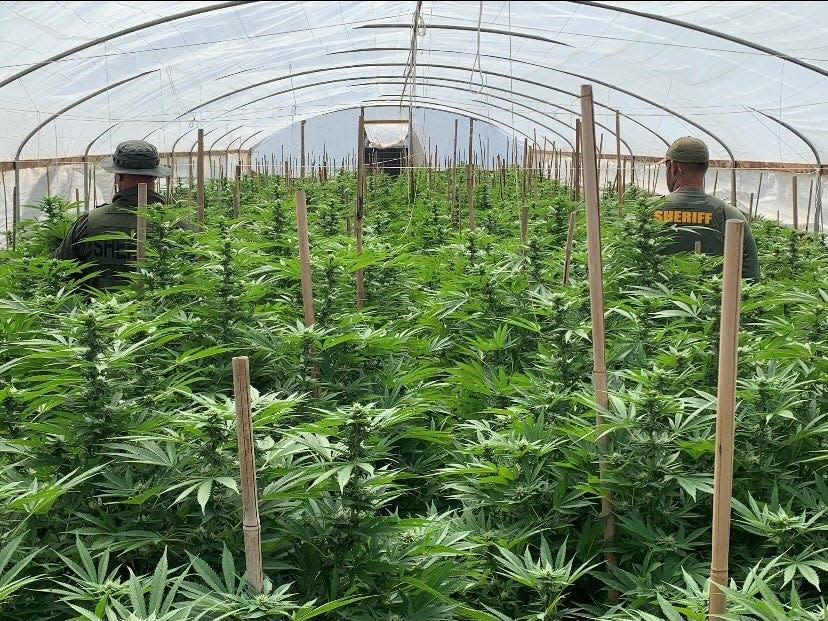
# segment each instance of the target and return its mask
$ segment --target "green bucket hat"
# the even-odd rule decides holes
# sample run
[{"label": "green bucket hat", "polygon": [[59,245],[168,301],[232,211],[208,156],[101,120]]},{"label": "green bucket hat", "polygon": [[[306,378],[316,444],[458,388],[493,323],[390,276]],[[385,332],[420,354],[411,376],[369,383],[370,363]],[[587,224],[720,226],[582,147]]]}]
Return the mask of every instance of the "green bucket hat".
[{"label": "green bucket hat", "polygon": [[157,149],[150,143],[140,140],[130,140],[118,144],[113,155],[104,159],[101,163],[102,168],[110,173],[160,177],[170,176],[171,168],[160,164],[160,160]]},{"label": "green bucket hat", "polygon": [[669,147],[664,158],[657,163],[663,163],[669,160],[686,163],[708,164],[709,160],[709,154],[708,149],[704,142],[697,138],[690,136],[687,136],[676,139]]}]

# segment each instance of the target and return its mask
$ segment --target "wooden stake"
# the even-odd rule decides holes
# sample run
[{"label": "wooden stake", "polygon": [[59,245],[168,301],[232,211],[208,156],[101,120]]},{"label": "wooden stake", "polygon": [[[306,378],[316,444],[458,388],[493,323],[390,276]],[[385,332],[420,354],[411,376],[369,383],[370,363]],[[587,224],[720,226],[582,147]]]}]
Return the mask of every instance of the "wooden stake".
[{"label": "wooden stake", "polygon": [[813,192],[814,183],[812,178],[810,182],[808,202],[807,207],[807,211],[805,223],[805,232],[808,232],[809,223]]},{"label": "wooden stake", "polygon": [[47,185],[46,197],[51,196],[50,170],[50,168],[47,164],[46,169],[46,187]]},{"label": "wooden stake", "polygon": [[305,325],[310,326],[314,324],[314,315],[310,257],[307,215],[307,209],[304,190],[298,190],[295,195],[300,268],[301,286]]},{"label": "wooden stake", "polygon": [[699,255],[700,253],[701,255],[701,242],[699,241],[695,241],[694,246],[695,254]]},{"label": "wooden stake", "polygon": [[618,212],[619,218],[623,213],[624,191],[624,180],[621,148],[620,111],[616,110],[616,145],[617,167],[617,175],[618,173],[617,185],[618,193],[617,191]]},{"label": "wooden stake", "polygon": [[749,205],[748,216],[748,220],[749,222],[753,220],[755,216],[753,207],[754,203],[754,194],[750,193]]},{"label": "wooden stake", "polygon": [[300,126],[300,148],[301,152],[300,171],[300,178],[304,179],[306,171],[306,162],[305,139],[305,127],[306,121],[302,119]]},{"label": "wooden stake", "polygon": [[[140,271],[140,264],[145,259],[146,229],[146,219],[136,212],[137,221],[136,226],[136,254],[137,264],[136,269]],[[138,201],[137,205],[138,211],[146,207],[147,203],[147,183],[138,183]]]},{"label": "wooden stake", "polygon": [[[584,122],[578,127],[583,136],[584,171],[585,196],[587,223],[588,264],[592,329],[593,361],[593,377],[596,406],[596,425],[599,435],[599,444],[604,452],[608,451],[610,442],[609,437],[602,429],[603,423],[601,411],[608,408],[608,396],[605,353],[604,308],[600,227],[599,194],[596,184],[595,137],[593,98],[591,85],[581,85],[581,118]],[[615,531],[615,523],[612,511],[612,492],[607,490],[602,493],[602,509],[604,545],[608,548],[613,544]],[[614,567],[616,562],[615,554],[607,549],[605,553],[605,560],[608,567]],[[614,589],[608,592],[609,602],[616,603],[620,597]],[[599,477],[603,481],[606,467],[603,457],[599,464]]]},{"label": "wooden stake", "polygon": [[712,552],[709,599],[709,621],[719,621],[727,608],[726,597],[719,587],[728,584],[728,567],[734,443],[734,418],[736,395],[740,301],[740,289],[745,221],[732,219],[726,222],[720,327],[716,435],[712,528]]},{"label": "wooden stake", "polygon": [[261,593],[263,588],[263,569],[261,549],[261,526],[258,510],[254,439],[253,435],[249,388],[249,362],[246,356],[232,358],[236,419],[237,440],[239,455],[241,492],[242,498],[242,518],[247,582],[256,593]]},{"label": "wooden stake", "polygon": [[[356,199],[354,223],[356,242],[356,253],[358,258],[362,253],[362,221],[364,205],[365,180],[364,143],[365,130],[364,129],[364,107],[361,111],[358,124],[357,157],[357,176]],[[364,305],[364,273],[362,267],[356,271],[356,307],[361,309]]]},{"label": "wooden stake", "polygon": [[580,177],[581,153],[584,151],[582,141],[582,123],[581,119],[576,119],[576,146],[572,165],[573,177],[573,197],[576,201],[580,200]]},{"label": "wooden stake", "polygon": [[737,199],[736,176],[736,163],[737,162],[733,161],[731,171],[731,204],[733,207],[737,207]]},{"label": "wooden stake", "polygon": [[80,195],[78,187],[77,189],[76,187],[75,192],[76,212],[76,216],[80,214]]},{"label": "wooden stake", "polygon": [[197,221],[200,229],[204,223],[204,202],[205,198],[204,179],[204,129],[198,128],[197,157],[196,173],[197,177]]},{"label": "wooden stake", "polygon": [[467,193],[468,215],[469,230],[473,232],[476,230],[476,224],[474,198],[474,182],[473,137],[473,132],[474,118],[469,118],[469,139],[468,144],[469,146],[467,158]]},{"label": "wooden stake", "polygon": [[235,181],[233,197],[233,201],[234,217],[238,219],[240,216],[240,189],[241,169],[241,165],[237,164],[235,167]]},{"label": "wooden stake", "polygon": [[760,172],[759,180],[758,185],[754,207],[754,215],[758,217],[758,208],[761,192],[762,183],[763,177],[763,173]]},{"label": "wooden stake", "polygon": [[571,260],[573,245],[576,220],[576,211],[570,211],[569,218],[565,255],[563,277],[563,284],[565,285],[569,283],[571,267]]},{"label": "wooden stake", "polygon": [[715,173],[714,179],[713,190],[712,195],[716,196],[715,195],[717,187],[719,171],[716,168]]},{"label": "wooden stake", "polygon": [[520,241],[522,246],[525,246],[527,240],[528,230],[528,208],[525,203],[521,205],[520,218]]},{"label": "wooden stake", "polygon": [[798,196],[797,177],[795,174],[792,178],[792,202],[793,224],[794,229],[798,230],[799,226],[798,221]]}]

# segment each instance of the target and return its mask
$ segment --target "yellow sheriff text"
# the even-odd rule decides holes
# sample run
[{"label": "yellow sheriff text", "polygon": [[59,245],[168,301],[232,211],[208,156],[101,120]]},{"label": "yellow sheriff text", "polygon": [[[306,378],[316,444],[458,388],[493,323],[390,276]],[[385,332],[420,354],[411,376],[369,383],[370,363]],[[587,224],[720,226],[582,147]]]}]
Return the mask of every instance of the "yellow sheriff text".
[{"label": "yellow sheriff text", "polygon": [[713,216],[712,212],[706,211],[680,210],[658,210],[653,213],[656,220],[678,224],[702,224],[706,225],[710,224]]}]

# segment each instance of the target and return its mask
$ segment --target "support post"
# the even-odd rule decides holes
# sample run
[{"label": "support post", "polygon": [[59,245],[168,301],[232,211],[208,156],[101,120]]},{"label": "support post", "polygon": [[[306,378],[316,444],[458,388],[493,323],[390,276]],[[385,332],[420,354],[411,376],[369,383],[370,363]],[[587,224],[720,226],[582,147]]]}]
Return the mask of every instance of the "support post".
[{"label": "support post", "polygon": [[469,134],[467,158],[467,193],[468,215],[469,230],[473,232],[476,230],[476,222],[474,200],[474,169],[473,146],[473,132],[474,118],[469,118]]},{"label": "support post", "polygon": [[571,259],[574,239],[574,235],[576,220],[576,211],[571,211],[569,215],[568,229],[567,236],[565,254],[563,276],[563,284],[567,285],[569,282],[571,270]]},{"label": "support post", "polygon": [[203,228],[204,222],[205,195],[204,184],[204,130],[200,127],[198,130],[197,154],[196,171],[197,195],[197,220],[199,228]]},{"label": "support post", "polygon": [[136,268],[140,273],[140,267],[145,258],[146,254],[145,248],[146,242],[146,220],[139,212],[147,206],[147,183],[138,183],[138,200],[137,205],[138,211],[136,215],[137,220],[136,225],[136,256],[137,264]]},{"label": "support post", "polygon": [[573,175],[573,197],[576,201],[580,200],[580,169],[581,153],[584,152],[582,141],[582,119],[576,119],[576,146],[572,165]]},{"label": "support post", "polygon": [[304,179],[306,172],[306,162],[305,139],[305,129],[306,121],[302,119],[300,126],[300,147],[301,151],[300,174],[300,178]]},{"label": "support post", "polygon": [[712,529],[712,552],[709,597],[709,621],[720,621],[727,608],[726,596],[719,587],[728,585],[728,570],[734,443],[734,417],[736,401],[736,393],[740,304],[740,289],[742,265],[742,253],[745,223],[741,220],[730,219],[726,222],[723,273],[720,330],[716,429]]},{"label": "support post", "polygon": [[263,569],[261,549],[261,527],[258,509],[255,458],[255,448],[253,435],[249,388],[249,362],[246,356],[232,358],[236,421],[237,441],[239,454],[242,507],[242,518],[247,582],[256,593],[261,593],[263,588]]},{"label": "support post", "polygon": [[793,174],[792,181],[792,204],[793,226],[796,231],[799,227],[798,218],[798,197],[797,176]]},{"label": "support post", "polygon": [[[358,125],[357,154],[357,176],[356,199],[354,222],[355,235],[356,239],[356,253],[358,257],[362,254],[363,233],[362,228],[362,221],[364,205],[365,182],[364,139],[365,135],[364,122],[364,108],[361,108]],[[364,305],[364,273],[361,267],[356,272],[356,307],[361,309]]]},{"label": "support post", "polygon": [[[593,377],[596,406],[596,426],[602,452],[609,451],[610,441],[608,434],[603,432],[603,423],[601,411],[608,409],[608,393],[605,354],[604,308],[600,224],[599,197],[597,185],[597,164],[595,160],[595,132],[593,98],[591,85],[581,85],[581,118],[584,122],[579,124],[579,133],[583,133],[582,150],[584,157],[584,187],[587,221],[588,268],[592,329],[593,361]],[[614,543],[615,523],[612,511],[612,492],[606,489],[602,494],[601,514],[603,521],[603,532],[604,544],[608,548]],[[608,567],[616,566],[615,553],[605,549],[605,560]],[[603,456],[599,463],[599,478],[604,481],[606,465]],[[615,590],[610,590],[608,596],[611,603],[616,603],[619,597]]]},{"label": "support post", "polygon": [[617,192],[618,212],[619,218],[623,213],[623,207],[625,186],[624,179],[624,171],[621,151],[620,118],[620,111],[616,110],[616,126],[616,145],[617,167],[617,172],[618,176],[617,183],[618,194]]},{"label": "support post", "polygon": [[298,190],[295,194],[297,229],[299,252],[301,286],[303,305],[305,326],[311,326],[315,323],[314,314],[311,270],[307,213],[307,209],[304,190]]},{"label": "support post", "polygon": [[233,197],[233,201],[234,217],[238,219],[240,216],[240,189],[241,169],[241,165],[237,164],[235,167],[235,181]]}]

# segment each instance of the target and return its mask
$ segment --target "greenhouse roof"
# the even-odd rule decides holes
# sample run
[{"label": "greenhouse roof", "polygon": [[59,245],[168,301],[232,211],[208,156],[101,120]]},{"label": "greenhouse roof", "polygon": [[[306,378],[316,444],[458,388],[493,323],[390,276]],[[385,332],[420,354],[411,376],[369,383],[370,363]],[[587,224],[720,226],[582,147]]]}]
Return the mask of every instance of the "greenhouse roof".
[{"label": "greenhouse roof", "polygon": [[297,121],[352,107],[399,104],[462,112],[521,137],[536,135],[560,143],[574,134],[580,84],[593,84],[597,122],[614,129],[618,109],[623,139],[636,155],[662,156],[666,143],[683,134],[699,135],[709,143],[712,159],[817,164],[828,156],[828,11],[816,2],[161,2],[5,2],[1,7],[4,64],[0,72],[0,105],[4,109],[0,161],[43,159],[109,152],[120,140],[146,137],[164,151],[189,149],[199,127],[212,132],[211,149],[248,148],[270,134]]}]

